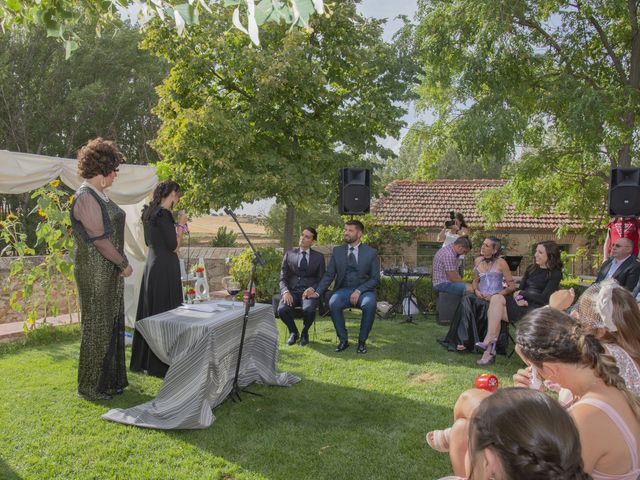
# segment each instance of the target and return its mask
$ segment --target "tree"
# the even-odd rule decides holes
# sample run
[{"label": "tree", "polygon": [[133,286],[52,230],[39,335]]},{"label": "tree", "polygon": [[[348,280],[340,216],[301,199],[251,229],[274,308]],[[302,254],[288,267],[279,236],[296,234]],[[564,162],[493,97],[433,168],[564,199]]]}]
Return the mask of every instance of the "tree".
[{"label": "tree", "polygon": [[[90,138],[101,136],[115,140],[121,147],[130,163],[146,163],[158,161],[158,155],[148,146],[161,122],[151,111],[158,99],[154,89],[162,80],[168,71],[167,64],[136,47],[141,37],[138,31],[120,24],[117,36],[114,28],[106,31],[100,39],[94,35],[95,26],[86,26],[85,47],[67,62],[54,39],[47,38],[44,32],[17,28],[0,34],[0,149],[53,156],[74,157],[78,148]],[[27,194],[0,196],[0,205],[4,201],[12,211],[19,215],[21,224],[28,234],[29,245],[33,245],[38,222],[37,215],[28,215],[35,201]]]},{"label": "tree", "polygon": [[[310,210],[297,210],[294,223],[294,236],[302,231],[305,227],[310,226],[317,229],[319,225],[335,226],[342,227],[344,222],[342,218],[339,214],[335,205],[329,205],[317,204]],[[269,237],[274,238],[284,239],[284,228],[286,216],[286,207],[279,204],[274,204],[270,209],[267,216],[260,220],[260,224],[264,225]]]},{"label": "tree", "polygon": [[519,158],[505,170],[510,182],[488,202],[509,199],[521,210],[537,207],[537,211],[564,210],[587,221],[603,208],[609,167],[625,167],[638,162],[638,115],[640,75],[640,38],[637,2],[575,0],[571,2],[519,0],[420,0],[416,41],[425,73],[420,90],[422,105],[433,109],[437,118],[424,137],[431,156],[440,156],[452,147],[462,158],[475,158],[481,160]]},{"label": "tree", "polygon": [[505,159],[493,157],[481,162],[467,156],[464,156],[453,149],[449,149],[432,163],[432,159],[424,156],[419,164],[417,177],[421,179],[500,179],[502,170],[505,165]]},{"label": "tree", "polygon": [[397,156],[391,157],[381,164],[378,174],[379,181],[382,186],[386,186],[394,180],[399,179],[412,179],[416,178],[417,173],[422,151],[422,141],[419,135],[416,135],[414,130],[410,129],[403,139]]},{"label": "tree", "polygon": [[[94,137],[101,136],[115,140],[121,147],[129,162],[144,163],[158,161],[158,156],[147,145],[154,137],[160,121],[151,111],[158,99],[154,89],[169,71],[166,63],[139,49],[140,32],[120,23],[117,36],[115,27],[101,37],[87,36],[85,48],[67,61],[53,39],[49,39],[40,31],[16,29],[0,34],[0,148],[14,151],[65,157],[73,157],[79,146]],[[94,27],[86,26],[86,33],[90,34]]]},{"label": "tree", "polygon": [[410,86],[416,72],[412,60],[399,49],[381,40],[381,20],[362,18],[356,11],[356,0],[337,3],[332,16],[312,16],[309,30],[288,32],[284,25],[270,24],[262,30],[262,47],[253,47],[241,33],[227,29],[224,11],[218,8],[180,38],[172,30],[156,21],[151,27],[144,45],[173,64],[170,76],[159,90],[161,99],[156,110],[163,122],[154,144],[163,157],[162,171],[178,178],[187,188],[185,199],[192,209],[202,211],[272,197],[287,208],[284,246],[291,246],[295,208],[311,209],[335,196],[338,168],[357,163],[366,165],[370,156],[386,157],[392,153],[378,143],[378,138],[399,135],[404,109],[398,103],[411,98]]},{"label": "tree", "polygon": [[[10,30],[17,26],[38,27],[47,32],[47,36],[57,38],[64,45],[66,59],[79,47],[79,42],[85,38],[86,31],[78,32],[78,27],[85,23],[95,24],[95,33],[100,36],[102,30],[113,26],[126,11],[140,22],[145,23],[151,17],[174,23],[178,34],[182,33],[186,25],[198,24],[200,10],[211,12],[210,5],[219,4],[221,0],[191,0],[181,3],[163,0],[105,0],[97,2],[90,0],[0,0],[0,25],[3,31]],[[236,6],[233,13],[233,25],[248,35],[255,44],[259,45],[258,26],[266,22],[279,22],[306,27],[313,12],[320,14],[325,12],[323,0],[260,0],[256,6],[255,0],[223,0],[225,6]],[[242,23],[241,16],[246,18],[246,26]]]}]

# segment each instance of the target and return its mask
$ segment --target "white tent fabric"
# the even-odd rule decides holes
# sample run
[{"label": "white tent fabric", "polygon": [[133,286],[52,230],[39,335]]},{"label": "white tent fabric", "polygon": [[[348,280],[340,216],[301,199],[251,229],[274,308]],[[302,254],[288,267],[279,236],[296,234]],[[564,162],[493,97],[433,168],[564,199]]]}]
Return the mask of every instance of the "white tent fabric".
[{"label": "white tent fabric", "polygon": [[[158,182],[155,167],[122,164],[119,168],[119,174],[113,186],[106,191],[110,199],[118,204],[126,213],[125,252],[132,266],[134,273],[125,280],[125,312],[127,325],[132,326],[135,319],[140,285],[147,253],[140,217],[142,208]],[[13,152],[0,149],[0,193],[15,194],[31,191],[59,177],[61,181],[74,190],[79,187],[83,179],[77,175],[77,160]]]}]

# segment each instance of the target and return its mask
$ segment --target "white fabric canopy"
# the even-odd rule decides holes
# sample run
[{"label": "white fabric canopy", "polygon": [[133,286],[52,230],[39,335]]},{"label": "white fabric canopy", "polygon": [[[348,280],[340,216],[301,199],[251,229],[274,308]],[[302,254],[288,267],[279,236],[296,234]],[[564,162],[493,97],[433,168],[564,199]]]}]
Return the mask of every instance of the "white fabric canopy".
[{"label": "white fabric canopy", "polygon": [[[155,167],[123,164],[119,166],[119,174],[113,186],[105,191],[110,199],[119,205],[126,213],[125,252],[135,273],[125,280],[125,313],[127,325],[132,326],[135,319],[140,285],[147,253],[142,226],[140,220],[142,208],[158,182]],[[79,187],[83,179],[77,175],[77,160],[13,152],[0,149],[0,193],[17,194],[34,190],[59,177],[61,181],[74,190]]]}]

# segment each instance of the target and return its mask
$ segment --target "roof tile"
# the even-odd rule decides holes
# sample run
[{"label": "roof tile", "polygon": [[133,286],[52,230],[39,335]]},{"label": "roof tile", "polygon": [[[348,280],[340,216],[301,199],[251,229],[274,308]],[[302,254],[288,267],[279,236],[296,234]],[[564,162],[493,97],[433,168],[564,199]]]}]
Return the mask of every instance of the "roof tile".
[{"label": "roof tile", "polygon": [[[504,186],[507,180],[479,179],[477,180],[440,180],[426,181],[396,180],[385,187],[386,195],[377,200],[372,207],[372,213],[377,222],[384,225],[399,225],[414,227],[440,228],[448,217],[450,211],[461,212],[469,225],[480,226],[486,222],[476,207],[477,196],[481,191]],[[550,213],[536,217],[515,212],[515,208],[511,206],[506,209],[505,217],[495,225],[495,229],[526,230],[537,229],[554,230],[562,224],[575,229],[581,228],[583,224],[564,213]]]}]

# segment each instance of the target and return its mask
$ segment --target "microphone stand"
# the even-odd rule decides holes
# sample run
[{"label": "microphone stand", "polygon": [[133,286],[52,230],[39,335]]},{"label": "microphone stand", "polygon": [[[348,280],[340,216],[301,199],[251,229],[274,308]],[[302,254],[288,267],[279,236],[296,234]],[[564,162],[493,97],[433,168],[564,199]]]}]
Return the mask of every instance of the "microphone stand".
[{"label": "microphone stand", "polygon": [[241,389],[239,385],[239,374],[241,361],[249,314],[253,297],[253,290],[255,282],[255,278],[256,268],[259,263],[263,267],[265,263],[259,252],[254,247],[238,220],[234,212],[228,208],[224,208],[224,212],[233,218],[234,222],[236,223],[250,248],[253,254],[252,266],[248,290],[248,296],[245,303],[245,309],[237,361],[232,389],[229,395],[234,402],[243,400],[240,395],[241,391],[258,396],[262,395],[245,389]]}]

